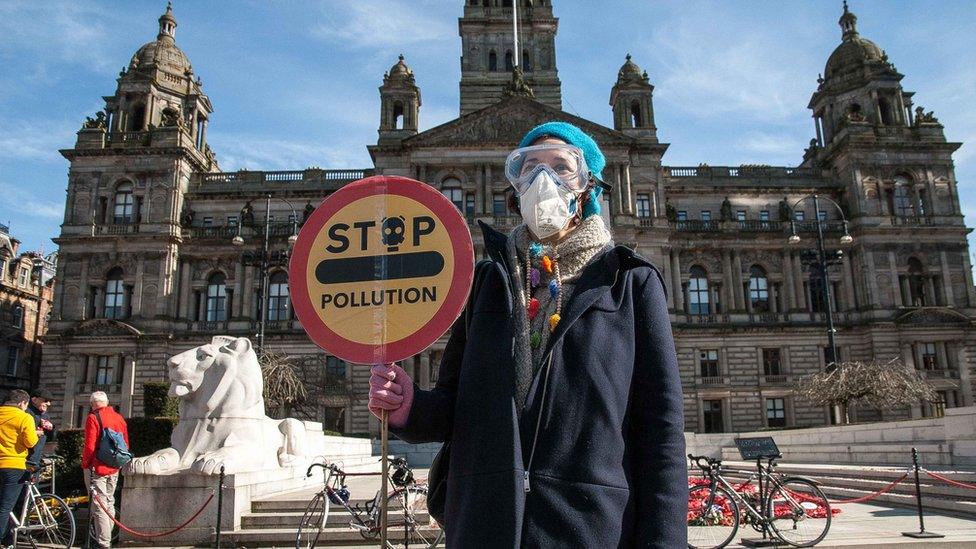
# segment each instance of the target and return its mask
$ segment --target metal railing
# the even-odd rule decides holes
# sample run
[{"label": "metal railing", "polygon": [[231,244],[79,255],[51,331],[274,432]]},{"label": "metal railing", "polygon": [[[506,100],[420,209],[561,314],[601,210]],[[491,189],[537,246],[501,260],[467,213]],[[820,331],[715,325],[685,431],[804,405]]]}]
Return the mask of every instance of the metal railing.
[{"label": "metal railing", "polygon": [[119,235],[134,234],[139,232],[139,223],[121,223],[119,224],[107,224],[97,225],[94,232],[98,235]]},{"label": "metal railing", "polygon": [[790,376],[786,374],[772,374],[768,375],[762,375],[762,383],[768,385],[784,385],[790,383]]}]

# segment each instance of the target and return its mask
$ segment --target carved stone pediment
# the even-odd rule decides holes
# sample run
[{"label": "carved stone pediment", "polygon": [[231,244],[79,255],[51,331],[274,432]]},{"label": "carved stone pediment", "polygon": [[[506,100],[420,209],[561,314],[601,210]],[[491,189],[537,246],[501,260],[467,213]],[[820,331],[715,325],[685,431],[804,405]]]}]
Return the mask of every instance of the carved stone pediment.
[{"label": "carved stone pediment", "polygon": [[521,137],[534,127],[542,123],[552,121],[564,121],[576,125],[592,136],[602,145],[615,144],[628,145],[634,142],[633,138],[595,123],[553,108],[526,97],[506,97],[499,102],[403,140],[404,147],[461,146],[474,146],[501,145],[509,148],[515,145]]},{"label": "carved stone pediment", "polygon": [[970,324],[971,320],[966,316],[952,309],[937,307],[924,307],[910,310],[902,314],[894,320],[897,324],[916,325],[926,326],[952,324]]},{"label": "carved stone pediment", "polygon": [[79,323],[66,331],[64,336],[73,338],[96,337],[137,337],[142,335],[142,332],[128,324],[117,320],[109,319],[90,319]]}]

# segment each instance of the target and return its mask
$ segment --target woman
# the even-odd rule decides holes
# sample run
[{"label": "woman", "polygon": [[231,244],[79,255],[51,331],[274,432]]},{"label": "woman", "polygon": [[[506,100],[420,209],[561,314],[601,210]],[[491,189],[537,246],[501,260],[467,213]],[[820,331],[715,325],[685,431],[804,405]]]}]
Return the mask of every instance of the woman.
[{"label": "woman", "polygon": [[576,126],[561,122],[549,122],[532,129],[506,161],[506,176],[513,185],[523,222],[507,236],[481,223],[488,260],[479,262],[467,310],[455,325],[443,355],[435,388],[420,390],[399,365],[377,365],[372,368],[369,408],[377,415],[388,409],[391,431],[407,442],[452,441],[445,515],[448,548],[578,547],[583,548],[631,547],[682,548],[686,546],[687,474],[684,453],[682,393],[662,278],[656,269],[626,246],[614,246],[599,209],[604,157],[596,143]]}]

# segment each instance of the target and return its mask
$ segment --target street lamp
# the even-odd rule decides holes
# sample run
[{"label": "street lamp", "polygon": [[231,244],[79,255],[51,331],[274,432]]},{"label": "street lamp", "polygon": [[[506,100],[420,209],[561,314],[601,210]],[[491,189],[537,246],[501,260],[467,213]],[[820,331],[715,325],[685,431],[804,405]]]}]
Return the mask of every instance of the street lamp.
[{"label": "street lamp", "polygon": [[[273,259],[269,251],[270,231],[271,222],[270,213],[271,195],[266,195],[266,208],[264,220],[262,247],[261,253],[256,257],[250,254],[242,255],[242,264],[260,267],[261,289],[259,293],[259,321],[257,337],[257,348],[263,350],[267,315],[267,307],[265,301],[268,292],[269,278],[269,269],[273,263],[278,264]],[[297,228],[298,220],[296,208],[287,200],[279,197],[277,199],[287,204],[292,210],[291,222],[292,232],[288,239],[289,250],[297,240]],[[244,219],[244,209],[238,217],[237,233],[231,240],[232,245],[239,248],[246,243],[242,235],[242,227]]]},{"label": "street lamp", "polygon": [[[837,360],[837,351],[835,339],[836,330],[833,321],[833,303],[827,271],[828,267],[828,259],[824,241],[824,226],[825,220],[821,219],[819,206],[820,200],[825,200],[834,206],[841,217],[844,234],[839,240],[839,244],[846,245],[852,244],[853,238],[848,231],[848,223],[842,209],[836,202],[829,198],[813,194],[801,198],[792,205],[791,212],[802,202],[808,200],[813,201],[817,231],[817,255],[815,261],[821,280],[823,298],[826,308],[828,345],[830,354],[827,369],[832,371]],[[797,233],[795,220],[791,220],[791,234],[788,239],[790,245],[800,244],[801,238]]]}]

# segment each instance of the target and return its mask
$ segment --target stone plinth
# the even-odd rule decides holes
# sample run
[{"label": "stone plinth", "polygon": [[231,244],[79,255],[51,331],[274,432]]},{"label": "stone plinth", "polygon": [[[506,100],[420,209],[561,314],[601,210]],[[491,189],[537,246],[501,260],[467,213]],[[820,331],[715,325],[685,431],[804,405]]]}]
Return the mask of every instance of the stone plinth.
[{"label": "stone plinth", "polygon": [[[150,533],[166,531],[186,521],[216,489],[219,477],[182,472],[169,475],[126,475],[122,498],[122,520],[128,527],[138,531]],[[249,509],[253,498],[274,493],[320,485],[320,475],[305,479],[306,466],[234,474],[226,476],[221,517],[222,530],[227,532],[240,528],[240,515]],[[147,540],[122,532],[122,541],[148,541],[156,545],[190,544],[197,545],[210,543],[217,523],[217,498],[215,497],[198,519],[181,531],[169,536]]]}]

